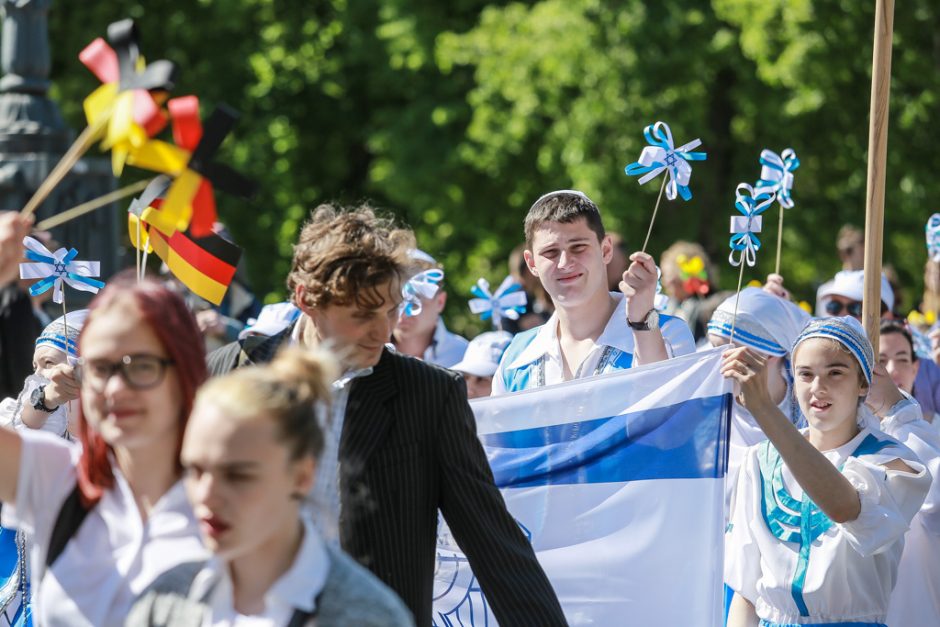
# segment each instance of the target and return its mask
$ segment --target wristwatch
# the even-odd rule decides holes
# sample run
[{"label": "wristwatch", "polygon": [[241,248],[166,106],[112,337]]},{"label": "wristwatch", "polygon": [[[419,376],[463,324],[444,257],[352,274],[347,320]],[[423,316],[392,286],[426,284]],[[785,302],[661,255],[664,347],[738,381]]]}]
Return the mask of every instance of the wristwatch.
[{"label": "wristwatch", "polygon": [[50,408],[45,405],[45,386],[38,386],[31,392],[29,400],[34,409],[48,413],[54,412],[57,408],[57,407]]},{"label": "wristwatch", "polygon": [[659,313],[657,309],[653,308],[647,314],[642,321],[636,322],[631,321],[627,318],[628,325],[635,331],[647,331],[659,328]]}]

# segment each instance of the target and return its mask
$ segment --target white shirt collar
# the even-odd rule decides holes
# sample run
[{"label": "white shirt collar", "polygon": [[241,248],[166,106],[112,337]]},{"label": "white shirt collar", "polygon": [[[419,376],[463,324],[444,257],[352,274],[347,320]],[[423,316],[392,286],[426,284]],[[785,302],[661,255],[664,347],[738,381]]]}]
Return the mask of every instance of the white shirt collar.
[{"label": "white shirt collar", "polygon": [[[296,608],[310,613],[316,610],[316,599],[326,584],[330,569],[331,563],[325,544],[313,525],[306,517],[301,517],[304,529],[304,536],[300,548],[291,566],[271,587],[265,595],[265,617],[274,612],[290,613]],[[212,609],[214,616],[234,613],[233,591],[228,566],[216,557],[212,557],[195,579],[189,597],[198,601],[209,595],[206,601]]]},{"label": "white shirt collar", "polygon": [[[610,346],[623,352],[632,354],[634,350],[634,343],[633,332],[627,323],[625,305],[626,299],[624,294],[620,292],[609,293],[617,302],[616,306],[600,336],[595,343],[596,346]],[[556,311],[540,329],[532,341],[508,367],[513,368],[518,368],[534,362],[546,354],[560,359],[560,348],[558,334],[558,319]]]},{"label": "white shirt collar", "polygon": [[442,318],[438,317],[430,344],[424,352],[423,359],[426,361],[433,362],[439,349],[443,348],[448,338],[449,333],[447,330]]},{"label": "white shirt collar", "polygon": [[356,370],[349,370],[342,374],[332,385],[334,391],[342,390],[355,379],[371,375],[373,371],[373,366],[368,366],[368,367]]},{"label": "white shirt collar", "polygon": [[304,528],[304,538],[300,549],[290,569],[276,581],[266,596],[271,599],[279,600],[289,606],[309,612],[316,610],[316,600],[326,583],[330,568],[330,559],[324,543],[312,523],[306,517],[302,517]]}]

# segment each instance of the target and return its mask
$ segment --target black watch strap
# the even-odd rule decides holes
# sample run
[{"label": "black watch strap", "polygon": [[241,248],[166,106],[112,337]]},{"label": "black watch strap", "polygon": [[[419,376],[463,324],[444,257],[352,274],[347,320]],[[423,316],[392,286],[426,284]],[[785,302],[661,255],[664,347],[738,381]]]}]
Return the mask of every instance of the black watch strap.
[{"label": "black watch strap", "polygon": [[51,413],[55,411],[58,407],[49,408],[45,403],[45,386],[39,386],[37,389],[37,396],[36,400],[33,404],[33,408],[39,411],[43,411],[47,413]]},{"label": "black watch strap", "polygon": [[639,331],[648,331],[652,329],[649,323],[650,317],[653,310],[650,310],[642,320],[637,322],[631,321],[627,317],[627,322],[629,327],[634,330]]}]

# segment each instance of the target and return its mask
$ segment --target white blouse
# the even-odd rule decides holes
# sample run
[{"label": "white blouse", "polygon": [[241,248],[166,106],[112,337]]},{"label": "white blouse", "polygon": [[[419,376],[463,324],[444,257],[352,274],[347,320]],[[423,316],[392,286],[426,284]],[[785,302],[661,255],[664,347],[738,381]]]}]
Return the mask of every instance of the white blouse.
[{"label": "white blouse", "polygon": [[[266,593],[264,610],[259,615],[242,615],[234,609],[234,592],[228,566],[214,556],[196,577],[189,593],[190,598],[204,598],[208,595],[209,612],[204,613],[202,627],[268,627],[288,624],[296,609],[312,613],[316,610],[316,599],[326,583],[330,568],[330,558],[323,541],[312,522],[303,517],[304,536],[299,550],[291,566],[272,586]],[[315,625],[315,619],[309,619],[304,625]]]},{"label": "white blouse", "polygon": [[[803,492],[769,441],[749,449],[740,470],[725,546],[725,583],[755,605],[759,617],[773,623],[826,623],[842,621],[884,622],[908,526],[922,504],[930,485],[930,475],[910,450],[884,434],[866,427],[853,439],[837,449],[822,452],[858,490],[862,507],[857,519],[841,524],[831,522],[808,498],[803,501]],[[916,472],[910,473],[887,469],[882,465],[899,458]]]},{"label": "white blouse", "polygon": [[197,523],[179,481],[155,504],[146,522],[142,519],[129,485],[114,465],[115,487],[105,492],[100,502],[90,511],[77,532],[49,571],[45,573],[45,559],[56,517],[63,503],[76,485],[76,467],[81,449],[47,432],[20,431],[22,451],[15,507],[5,504],[2,511],[4,526],[22,529],[32,536],[31,571],[35,624],[104,627],[122,625],[133,601],[159,574],[181,563],[207,559],[199,536]]},{"label": "white blouse", "polygon": [[933,477],[930,490],[923,505],[913,519],[910,530],[905,537],[905,544],[898,571],[898,579],[890,600],[887,624],[908,627],[935,627],[940,625],[940,432],[922,418],[921,408],[914,400],[904,400],[892,409],[892,415],[880,423],[882,430],[912,450],[924,463]]}]

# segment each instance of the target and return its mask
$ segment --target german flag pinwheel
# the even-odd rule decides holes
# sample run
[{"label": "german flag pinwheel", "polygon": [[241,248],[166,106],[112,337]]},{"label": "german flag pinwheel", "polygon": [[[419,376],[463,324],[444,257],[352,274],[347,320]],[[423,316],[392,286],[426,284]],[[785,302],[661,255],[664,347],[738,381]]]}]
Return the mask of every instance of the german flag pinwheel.
[{"label": "german flag pinwheel", "polygon": [[169,176],[160,175],[151,180],[140,196],[132,201],[128,209],[128,230],[131,243],[138,251],[153,252],[149,239],[148,226],[142,218],[147,209],[159,208],[167,190],[172,182]]},{"label": "german flag pinwheel", "polygon": [[104,83],[85,99],[83,104],[88,125],[99,130],[94,139],[101,141],[102,149],[112,151],[112,168],[115,175],[120,175],[129,154],[142,146],[166,125],[166,116],[160,106],[175,82],[175,65],[169,61],[161,60],[148,64],[140,54],[138,46],[138,32],[133,20],[125,19],[109,25],[107,31],[108,43],[101,38],[94,39],[79,55],[79,60]]},{"label": "german flag pinwheel", "polygon": [[128,163],[175,177],[159,212],[145,211],[142,219],[168,237],[177,231],[188,231],[195,237],[209,236],[217,217],[214,187],[244,198],[252,198],[256,189],[255,183],[231,168],[214,160],[215,154],[237,119],[238,113],[224,105],[218,105],[203,126],[199,114],[199,100],[195,95],[172,99],[166,104],[171,118],[175,145],[157,140],[150,141],[129,156]]},{"label": "german flag pinwheel", "polygon": [[129,207],[128,224],[130,241],[138,250],[156,253],[176,278],[195,294],[216,305],[220,304],[233,278],[242,253],[241,248],[212,231],[206,236],[197,237],[190,232],[176,231],[169,235],[162,234],[159,230],[151,229],[144,215],[154,220],[163,211],[166,203],[165,196],[171,184],[170,177],[162,175],[152,180],[140,197],[134,200]]}]

